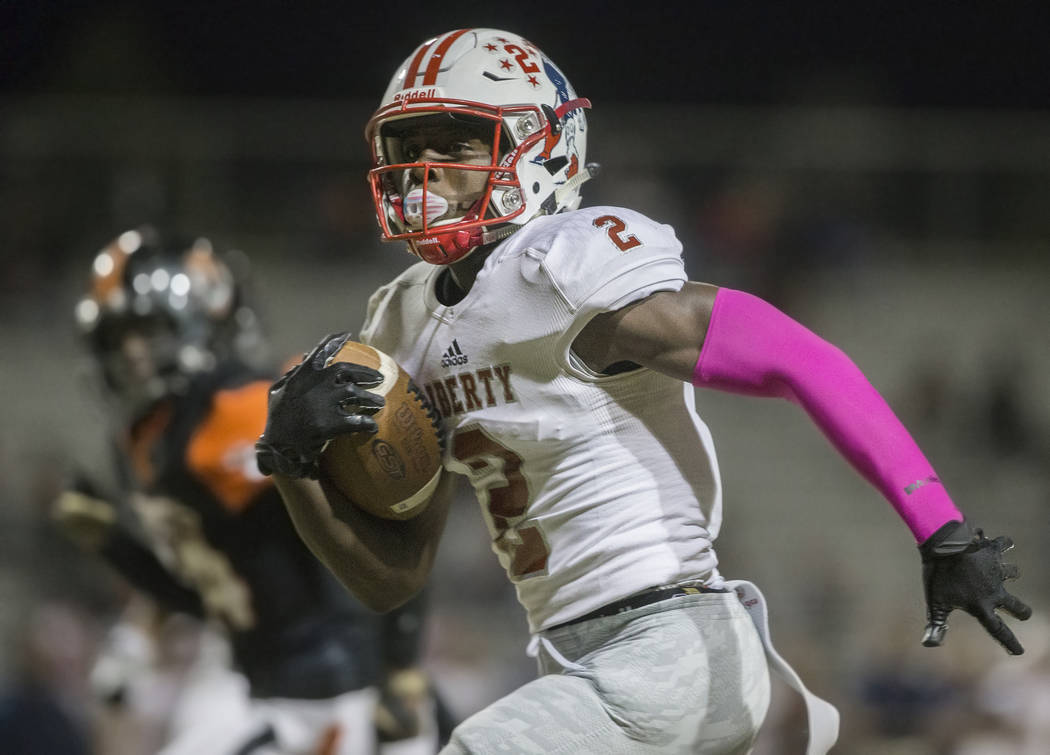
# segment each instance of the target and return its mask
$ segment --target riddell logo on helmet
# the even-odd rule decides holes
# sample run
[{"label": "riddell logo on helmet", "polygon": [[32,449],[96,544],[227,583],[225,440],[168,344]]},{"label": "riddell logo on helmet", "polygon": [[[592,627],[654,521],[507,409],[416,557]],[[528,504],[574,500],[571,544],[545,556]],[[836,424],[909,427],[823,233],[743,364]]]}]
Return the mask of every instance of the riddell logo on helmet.
[{"label": "riddell logo on helmet", "polygon": [[395,93],[393,98],[395,102],[408,102],[418,100],[422,100],[431,99],[439,96],[439,88],[429,88],[427,89],[418,89],[399,92]]}]

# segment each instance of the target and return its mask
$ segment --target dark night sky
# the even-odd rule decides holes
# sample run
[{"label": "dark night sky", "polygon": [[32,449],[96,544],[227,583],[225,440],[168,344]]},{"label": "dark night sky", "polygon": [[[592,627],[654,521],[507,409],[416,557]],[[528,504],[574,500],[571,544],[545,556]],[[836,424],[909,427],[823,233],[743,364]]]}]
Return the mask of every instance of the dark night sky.
[{"label": "dark night sky", "polygon": [[900,106],[1046,108],[1050,103],[1050,14],[1045,3],[1001,2],[745,2],[741,0],[609,3],[370,2],[279,2],[234,3],[162,0],[0,0],[4,41],[0,56],[0,92],[71,92],[303,97],[377,97],[397,64],[426,36],[462,26],[493,26],[525,34],[563,68],[579,92],[597,101],[632,101],[761,104],[817,97]]}]

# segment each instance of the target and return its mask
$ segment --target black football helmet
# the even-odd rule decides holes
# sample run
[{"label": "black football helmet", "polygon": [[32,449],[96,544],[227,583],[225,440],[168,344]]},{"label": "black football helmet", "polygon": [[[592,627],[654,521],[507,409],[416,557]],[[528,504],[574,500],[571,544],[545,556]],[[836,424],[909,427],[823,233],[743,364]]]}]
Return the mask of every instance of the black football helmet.
[{"label": "black football helmet", "polygon": [[244,300],[243,288],[232,267],[215,253],[208,238],[163,237],[153,226],[141,226],[122,233],[97,254],[91,266],[89,291],[75,306],[75,321],[99,367],[104,384],[131,419],[137,418],[162,397],[184,393],[195,376],[212,371],[225,360],[233,358],[256,364],[264,346],[255,313]]}]

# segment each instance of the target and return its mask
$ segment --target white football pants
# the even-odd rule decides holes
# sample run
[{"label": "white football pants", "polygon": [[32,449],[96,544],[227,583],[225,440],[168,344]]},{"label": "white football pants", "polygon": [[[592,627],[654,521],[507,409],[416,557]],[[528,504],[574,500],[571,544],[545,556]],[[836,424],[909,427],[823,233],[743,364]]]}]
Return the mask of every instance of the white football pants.
[{"label": "white football pants", "polygon": [[538,660],[541,676],[467,719],[456,729],[442,755],[512,753],[524,755],[580,755],[587,752],[605,755],[695,753],[742,754],[750,751],[770,703],[770,680],[763,645],[754,624],[735,593],[697,594],[671,599],[618,614],[551,630],[540,634]]}]

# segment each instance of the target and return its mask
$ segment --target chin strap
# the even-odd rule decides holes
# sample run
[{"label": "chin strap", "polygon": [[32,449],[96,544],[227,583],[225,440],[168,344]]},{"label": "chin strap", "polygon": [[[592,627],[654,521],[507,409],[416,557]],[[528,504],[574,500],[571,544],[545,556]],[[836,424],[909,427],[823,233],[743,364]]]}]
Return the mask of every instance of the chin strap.
[{"label": "chin strap", "polygon": [[439,234],[410,242],[414,252],[423,259],[434,264],[442,264],[459,259],[475,248],[503,240],[521,227],[510,223],[496,228],[482,227]]},{"label": "chin strap", "polygon": [[554,191],[555,207],[560,206],[564,198],[578,190],[582,184],[598,175],[600,171],[600,164],[593,162],[586,164],[584,170],[579,172],[574,176],[566,181]]},{"label": "chin strap", "polygon": [[459,251],[468,251],[476,247],[491,244],[503,240],[518,230],[522,226],[507,224],[497,228],[481,227],[468,231],[460,231],[454,234],[454,241]]},{"label": "chin strap", "polygon": [[[488,226],[478,226],[473,228],[434,234],[423,239],[411,242],[413,250],[425,260],[434,264],[442,264],[460,259],[475,248],[502,240],[517,230],[521,226],[506,224],[498,227]],[[479,219],[483,210],[483,197],[475,203],[461,221],[470,222]],[[436,258],[435,251],[440,253],[445,259]]]}]

